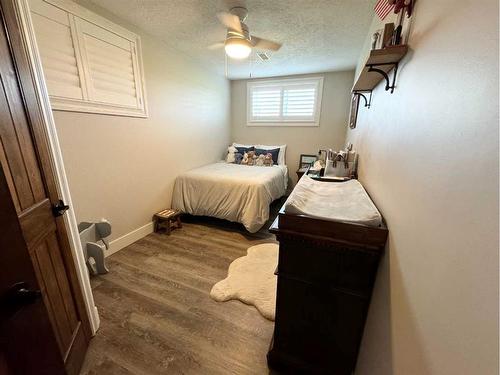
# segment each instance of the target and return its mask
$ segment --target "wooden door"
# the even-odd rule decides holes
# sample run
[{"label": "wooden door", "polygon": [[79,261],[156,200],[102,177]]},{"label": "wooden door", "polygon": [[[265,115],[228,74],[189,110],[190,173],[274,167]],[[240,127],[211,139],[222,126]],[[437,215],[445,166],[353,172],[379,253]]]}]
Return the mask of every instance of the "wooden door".
[{"label": "wooden door", "polygon": [[48,315],[47,310],[40,296],[40,289],[18,219],[17,215],[3,171],[0,166],[0,205],[1,209],[0,222],[0,263],[2,267],[0,274],[0,374],[65,374],[64,365]]},{"label": "wooden door", "polygon": [[[55,217],[53,208],[59,200],[54,172],[43,121],[34,88],[30,68],[15,15],[13,0],[0,0],[1,19],[0,28],[0,163],[2,167],[20,226],[22,235],[40,288],[42,297],[57,344],[59,355],[68,373],[77,374],[81,366],[91,334],[89,322],[76,272],[75,266],[62,216]],[[9,266],[2,263],[3,268]]]}]

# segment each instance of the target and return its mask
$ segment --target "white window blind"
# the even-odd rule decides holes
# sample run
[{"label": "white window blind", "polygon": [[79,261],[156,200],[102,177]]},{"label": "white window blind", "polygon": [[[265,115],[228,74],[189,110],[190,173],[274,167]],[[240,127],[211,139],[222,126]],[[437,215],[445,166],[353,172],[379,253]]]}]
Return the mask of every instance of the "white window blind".
[{"label": "white window blind", "polygon": [[101,102],[134,107],[139,105],[134,72],[134,59],[133,46],[130,41],[100,27],[81,19],[77,19],[77,27],[79,31],[80,44],[85,52],[84,57],[87,61],[89,80],[89,89],[94,100]]},{"label": "white window blind", "polygon": [[257,87],[251,91],[252,99],[251,97],[252,107],[251,106],[252,113],[252,118],[269,118],[267,119],[279,118],[281,111],[281,89],[278,87]]},{"label": "white window blind", "polygon": [[29,0],[35,32],[45,78],[53,109],[143,117],[147,116],[143,72],[140,57],[140,41],[137,35],[116,25],[68,0]]},{"label": "white window blind", "polygon": [[32,19],[36,31],[36,35],[48,90],[54,96],[65,98],[79,99],[83,99],[83,91],[72,37],[70,19],[68,13],[50,5],[41,0],[31,1]]},{"label": "white window blind", "polygon": [[247,83],[247,123],[251,126],[318,126],[321,106],[322,86],[322,77],[316,77],[314,78],[277,80],[269,81],[252,81]]},{"label": "white window blind", "polygon": [[316,87],[309,87],[305,86],[301,88],[285,88],[283,91],[283,116],[293,118],[314,119],[316,95]]}]

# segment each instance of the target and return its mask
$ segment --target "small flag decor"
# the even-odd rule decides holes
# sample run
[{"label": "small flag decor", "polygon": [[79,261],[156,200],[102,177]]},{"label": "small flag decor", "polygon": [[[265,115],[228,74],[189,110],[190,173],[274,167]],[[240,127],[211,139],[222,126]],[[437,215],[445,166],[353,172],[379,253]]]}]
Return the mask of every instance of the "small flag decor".
[{"label": "small flag decor", "polygon": [[378,0],[377,4],[376,4],[374,9],[376,14],[378,15],[381,20],[384,20],[389,13],[393,10],[395,6],[394,3],[392,4],[387,0]]}]

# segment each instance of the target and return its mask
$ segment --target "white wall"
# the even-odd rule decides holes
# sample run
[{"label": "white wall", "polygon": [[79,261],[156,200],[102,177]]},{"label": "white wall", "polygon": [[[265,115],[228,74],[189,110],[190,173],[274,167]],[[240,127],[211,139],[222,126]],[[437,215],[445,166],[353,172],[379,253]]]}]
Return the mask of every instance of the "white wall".
[{"label": "white wall", "polygon": [[54,115],[72,196],[78,221],[108,218],[113,224],[113,240],[151,222],[153,213],[170,206],[172,189],[176,176],[186,170],[221,159],[230,140],[229,113],[229,82],[224,77],[216,75],[211,69],[189,59],[178,52],[170,49],[160,41],[147,35],[107,13],[84,2],[78,2],[97,13],[141,35],[149,113],[148,119],[55,111]]},{"label": "white wall", "polygon": [[[375,92],[371,110],[361,109],[357,128],[348,132],[348,138],[360,152],[359,177],[387,221],[390,233],[387,249],[378,275],[358,362],[356,374],[378,375],[473,374],[498,374],[498,134],[498,2],[494,0],[474,1],[460,0],[422,1],[417,2],[410,42],[411,51],[400,67],[396,91],[391,95],[379,86]],[[376,19],[367,38],[368,47],[370,34],[381,25]]]},{"label": "white wall", "polygon": [[276,145],[281,144],[287,144],[286,159],[292,181],[296,183],[297,177],[295,171],[298,169],[300,154],[317,154],[318,150],[328,148],[338,149],[344,146],[348,116],[350,97],[349,93],[353,83],[354,71],[342,71],[307,75],[293,76],[291,77],[324,76],[320,127],[258,127],[246,125],[247,119],[246,103],[247,97],[247,80],[231,80],[231,132],[232,140],[240,143]]}]

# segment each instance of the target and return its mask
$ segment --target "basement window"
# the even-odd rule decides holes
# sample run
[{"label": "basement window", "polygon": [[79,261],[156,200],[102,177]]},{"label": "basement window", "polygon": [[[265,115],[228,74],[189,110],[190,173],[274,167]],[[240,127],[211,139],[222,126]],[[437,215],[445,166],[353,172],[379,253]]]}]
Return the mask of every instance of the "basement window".
[{"label": "basement window", "polygon": [[323,81],[322,77],[307,78],[253,81],[247,82],[247,126],[319,126]]}]

